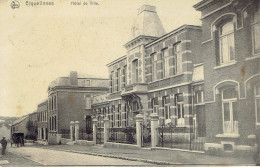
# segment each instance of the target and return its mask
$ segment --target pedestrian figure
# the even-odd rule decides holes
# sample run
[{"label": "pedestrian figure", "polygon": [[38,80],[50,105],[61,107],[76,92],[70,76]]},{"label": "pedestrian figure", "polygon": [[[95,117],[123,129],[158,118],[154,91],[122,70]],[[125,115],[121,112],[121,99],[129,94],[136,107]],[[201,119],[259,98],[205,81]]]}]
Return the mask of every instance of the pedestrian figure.
[{"label": "pedestrian figure", "polygon": [[5,155],[6,145],[7,147],[7,140],[6,142],[5,137],[3,137],[2,141],[1,139],[2,151],[2,155]]}]

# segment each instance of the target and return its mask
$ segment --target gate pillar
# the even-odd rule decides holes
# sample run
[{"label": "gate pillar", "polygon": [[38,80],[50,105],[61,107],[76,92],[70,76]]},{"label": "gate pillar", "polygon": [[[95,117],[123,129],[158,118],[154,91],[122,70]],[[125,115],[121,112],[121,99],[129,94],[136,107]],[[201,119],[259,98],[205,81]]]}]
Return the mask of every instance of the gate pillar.
[{"label": "gate pillar", "polygon": [[108,117],[105,117],[103,121],[104,121],[104,143],[107,143],[108,142],[109,134],[109,121]]},{"label": "gate pillar", "polygon": [[142,133],[143,119],[144,121],[143,115],[139,114],[136,116],[136,136],[137,140],[136,138],[137,142],[137,146],[139,147],[142,147]]},{"label": "gate pillar", "polygon": [[72,120],[70,123],[70,138],[73,142],[74,139],[73,137],[74,129],[74,122]]},{"label": "gate pillar", "polygon": [[93,140],[94,144],[97,144],[97,122],[98,122],[97,118],[94,118],[93,121]]},{"label": "gate pillar", "polygon": [[151,121],[151,147],[156,147],[158,144],[158,139],[159,135],[158,130],[158,123],[159,117],[157,113],[153,113],[150,115]]},{"label": "gate pillar", "polygon": [[79,122],[77,121],[75,121],[75,140],[76,142],[79,138]]}]

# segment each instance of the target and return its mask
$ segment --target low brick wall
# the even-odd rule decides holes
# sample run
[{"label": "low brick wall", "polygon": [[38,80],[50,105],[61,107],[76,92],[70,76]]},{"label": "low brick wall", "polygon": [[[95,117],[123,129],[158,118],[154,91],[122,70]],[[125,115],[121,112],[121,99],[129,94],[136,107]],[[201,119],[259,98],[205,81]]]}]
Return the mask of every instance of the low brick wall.
[{"label": "low brick wall", "polygon": [[139,149],[141,148],[134,144],[128,144],[120,143],[106,142],[108,143],[104,143],[104,147],[107,148],[116,148],[131,149]]}]

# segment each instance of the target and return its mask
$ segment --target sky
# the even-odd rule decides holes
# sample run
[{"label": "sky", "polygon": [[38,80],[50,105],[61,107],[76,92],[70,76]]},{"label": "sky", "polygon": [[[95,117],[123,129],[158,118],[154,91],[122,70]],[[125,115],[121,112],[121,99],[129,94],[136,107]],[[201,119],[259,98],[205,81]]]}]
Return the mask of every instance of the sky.
[{"label": "sky", "polygon": [[[69,75],[69,71],[75,71],[104,78],[108,78],[108,71],[106,64],[126,54],[126,50],[123,46],[129,39],[130,33],[130,29],[137,14],[137,9],[144,4],[154,5],[166,31],[169,32],[179,27],[184,24],[201,25],[200,16],[200,12],[196,11],[192,6],[201,0],[92,0],[100,5],[70,5],[75,1],[63,0],[28,0],[28,2],[41,1],[54,1],[54,6],[27,6],[25,0],[17,0],[20,4],[20,8],[12,9],[10,5],[13,0],[0,0],[0,74],[1,80],[0,84],[1,88],[0,97],[0,116],[21,116],[36,111],[38,104],[47,98],[47,89],[50,83],[57,78]],[[77,2],[89,2],[89,0],[74,0]]]}]

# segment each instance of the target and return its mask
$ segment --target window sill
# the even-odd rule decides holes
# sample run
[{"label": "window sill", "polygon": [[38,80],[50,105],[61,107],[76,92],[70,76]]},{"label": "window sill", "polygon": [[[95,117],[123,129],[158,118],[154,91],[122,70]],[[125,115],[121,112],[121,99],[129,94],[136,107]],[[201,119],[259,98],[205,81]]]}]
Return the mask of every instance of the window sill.
[{"label": "window sill", "polygon": [[180,73],[169,77],[157,80],[150,82],[148,83],[150,84],[161,81],[172,78],[177,77],[183,75],[184,75],[184,73]]},{"label": "window sill", "polygon": [[200,106],[205,105],[204,101],[203,103],[199,103],[193,105],[195,106]]},{"label": "window sill", "polygon": [[238,138],[241,136],[239,134],[231,133],[226,133],[222,134],[217,134],[216,137],[225,138]]},{"label": "window sill", "polygon": [[219,66],[215,66],[214,68],[215,70],[218,69],[226,67],[237,64],[237,61],[233,61],[233,62],[226,63]]},{"label": "window sill", "polygon": [[260,54],[256,54],[251,57],[249,57],[245,59],[246,61],[253,60],[259,58],[260,58]]}]

